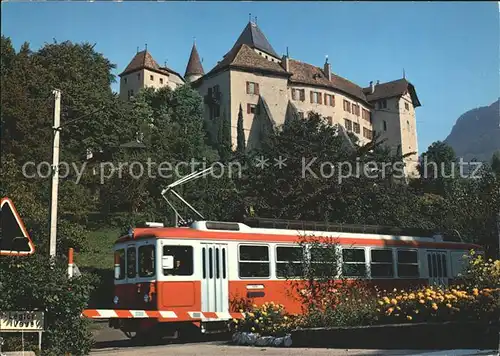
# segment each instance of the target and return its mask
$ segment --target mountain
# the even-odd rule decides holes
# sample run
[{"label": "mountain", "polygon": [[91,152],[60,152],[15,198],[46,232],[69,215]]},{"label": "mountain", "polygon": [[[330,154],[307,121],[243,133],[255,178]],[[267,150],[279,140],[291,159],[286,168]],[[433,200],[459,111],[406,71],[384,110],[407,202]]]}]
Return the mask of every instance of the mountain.
[{"label": "mountain", "polygon": [[466,161],[470,161],[474,159],[481,161],[489,161],[492,157],[494,152],[500,149],[500,99],[489,106],[476,108],[469,111],[460,116],[445,141],[455,150],[457,157],[461,157]]}]

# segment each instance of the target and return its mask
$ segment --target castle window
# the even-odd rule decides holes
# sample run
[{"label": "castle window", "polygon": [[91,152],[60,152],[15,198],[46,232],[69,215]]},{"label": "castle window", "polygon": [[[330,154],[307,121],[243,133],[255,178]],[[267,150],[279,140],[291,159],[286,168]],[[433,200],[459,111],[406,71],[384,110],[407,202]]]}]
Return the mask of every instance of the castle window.
[{"label": "castle window", "polygon": [[344,111],[349,112],[350,114],[351,110],[351,103],[349,101],[345,100],[344,99],[343,105]]},{"label": "castle window", "polygon": [[159,80],[161,85],[162,83],[163,85],[163,78],[161,78]]},{"label": "castle window", "polygon": [[356,116],[360,116],[360,106],[358,105],[353,104],[352,107],[352,113],[356,115]]},{"label": "castle window", "polygon": [[250,82],[246,82],[246,90],[247,94],[253,94],[258,95],[259,93],[259,85],[258,83]]},{"label": "castle window", "polygon": [[124,83],[127,84],[127,78],[125,76],[124,81]]},{"label": "castle window", "polygon": [[383,130],[386,131],[387,131],[387,123],[384,119],[383,124]]},{"label": "castle window", "polygon": [[138,80],[140,80],[140,73],[138,73],[137,76]]},{"label": "castle window", "polygon": [[334,95],[326,94],[325,95],[325,105],[334,107],[335,105],[335,99]]},{"label": "castle window", "polygon": [[247,104],[247,113],[250,114],[255,114],[256,112],[256,105],[254,104]]},{"label": "castle window", "polygon": [[352,121],[347,119],[344,119],[345,123],[345,128],[346,126],[347,131],[352,131],[353,129],[352,125]]},{"label": "castle window", "polygon": [[383,99],[385,100],[382,100],[378,102],[379,105],[379,109],[386,109],[387,107],[387,100]]},{"label": "castle window", "polygon": [[368,110],[364,109],[362,111],[362,118],[367,121],[370,121],[371,122],[370,116],[370,112]]},{"label": "castle window", "polygon": [[359,134],[360,132],[360,124],[358,123],[353,123],[353,129],[356,134]]},{"label": "castle window", "polygon": [[411,122],[407,121],[407,126],[409,132],[411,129],[410,123]]},{"label": "castle window", "polygon": [[311,103],[323,104],[322,103],[322,96],[320,92],[313,92],[312,90],[310,95]]},{"label": "castle window", "polygon": [[363,130],[363,136],[368,139],[372,139],[373,135],[373,132],[370,130],[364,127]]},{"label": "castle window", "polygon": [[292,100],[301,101],[305,101],[305,90],[303,89],[296,89],[292,88]]},{"label": "castle window", "polygon": [[150,80],[153,81],[154,81],[154,76],[152,75],[150,75]]},{"label": "castle window", "polygon": [[405,109],[408,110],[409,110],[409,105],[406,101],[405,103]]}]

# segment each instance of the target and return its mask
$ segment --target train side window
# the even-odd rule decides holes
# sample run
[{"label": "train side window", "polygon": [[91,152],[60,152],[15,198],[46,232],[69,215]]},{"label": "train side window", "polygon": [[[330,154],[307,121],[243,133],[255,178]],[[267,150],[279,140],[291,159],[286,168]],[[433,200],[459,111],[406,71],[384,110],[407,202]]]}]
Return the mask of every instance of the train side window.
[{"label": "train side window", "polygon": [[134,278],[137,276],[136,261],[136,251],[135,247],[128,247],[127,250],[127,277],[130,278]]},{"label": "train side window", "polygon": [[409,278],[413,277],[417,278],[420,277],[418,259],[418,255],[416,250],[397,250],[397,255],[398,277],[404,277]]},{"label": "train side window", "polygon": [[312,275],[315,277],[330,277],[337,276],[337,260],[338,258],[336,249],[328,247],[311,247],[310,251],[311,255],[311,264],[310,266]]},{"label": "train side window", "polygon": [[269,248],[268,246],[244,245],[239,245],[239,274],[240,278],[270,277],[270,271]]},{"label": "train side window", "polygon": [[392,250],[388,249],[371,249],[371,259],[370,263],[371,277],[390,277],[390,278],[394,277],[394,273],[393,258]]},{"label": "train side window", "polygon": [[155,275],[155,245],[145,245],[139,247],[138,251],[139,259],[139,277],[150,277]]},{"label": "train side window", "polygon": [[303,249],[300,247],[276,247],[276,274],[278,278],[300,277],[303,276]]},{"label": "train side window", "polygon": [[124,249],[120,249],[115,251],[115,264],[116,264],[118,268],[115,272],[115,279],[118,280],[123,280],[125,277],[125,270],[126,272],[125,263],[125,251]]},{"label": "train side window", "polygon": [[163,256],[173,256],[174,262],[174,269],[163,269],[163,275],[184,276],[191,276],[193,273],[193,246],[163,246]]},{"label": "train side window", "polygon": [[352,248],[350,249],[342,249],[342,275],[345,277],[366,277],[365,250],[362,248]]},{"label": "train side window", "polygon": [[223,248],[222,249],[222,262],[223,268],[222,266],[223,274],[223,279],[226,279],[226,257],[225,250],[227,249]]},{"label": "train side window", "polygon": [[206,248],[202,248],[202,271],[203,277],[205,280],[206,276]]}]

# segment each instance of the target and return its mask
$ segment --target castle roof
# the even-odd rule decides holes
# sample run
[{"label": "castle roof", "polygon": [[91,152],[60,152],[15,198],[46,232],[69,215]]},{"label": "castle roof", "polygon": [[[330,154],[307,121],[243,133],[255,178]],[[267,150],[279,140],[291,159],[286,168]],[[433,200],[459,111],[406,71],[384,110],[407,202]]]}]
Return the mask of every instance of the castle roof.
[{"label": "castle roof", "polygon": [[273,56],[279,58],[280,56],[276,53],[272,47],[264,34],[257,25],[257,24],[253,22],[249,22],[235,43],[233,48],[238,47],[243,44],[245,44],[252,48],[256,48]]},{"label": "castle roof", "polygon": [[147,50],[143,50],[145,51],[138,52],[131,61],[125,69],[119,76],[121,76],[135,72],[139,70],[145,69],[160,73],[160,74],[167,75],[174,74],[182,78],[180,74],[165,66],[161,67],[158,64]]},{"label": "castle roof", "polygon": [[241,45],[234,47],[224,56],[223,60],[218,63],[207,75],[213,74],[229,67],[242,69],[257,70],[274,73],[277,74],[288,75],[287,73],[278,62],[274,62],[264,58],[247,45],[242,43]]},{"label": "castle roof", "polygon": [[290,59],[289,62],[289,70],[292,75],[289,80],[293,83],[304,84],[308,85],[319,86],[338,90],[363,101],[368,103],[368,101],[361,87],[350,81],[333,73],[331,75],[331,80],[328,79],[322,68],[306,63]]},{"label": "castle roof", "polygon": [[185,76],[193,74],[198,75],[203,75],[204,71],[202,66],[198,52],[195,44],[194,43],[192,49],[186,69]]},{"label": "castle roof", "polygon": [[395,97],[403,95],[409,91],[414,107],[422,106],[417,96],[416,91],[413,85],[404,78],[393,81],[374,85],[374,91],[375,92],[371,93],[371,87],[363,88],[363,91],[366,95],[369,102],[373,101]]}]

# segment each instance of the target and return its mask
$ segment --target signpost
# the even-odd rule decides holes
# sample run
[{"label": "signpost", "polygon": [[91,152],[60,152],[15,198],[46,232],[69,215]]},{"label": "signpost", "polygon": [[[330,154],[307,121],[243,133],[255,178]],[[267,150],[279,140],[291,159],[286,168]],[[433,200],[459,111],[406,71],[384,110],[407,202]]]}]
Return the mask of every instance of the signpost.
[{"label": "signpost", "polygon": [[39,334],[38,341],[39,350],[41,351],[42,338],[42,334],[44,330],[44,313],[36,311],[7,311],[5,312],[0,312],[0,334],[7,332],[18,332],[22,333],[27,332],[35,332]]},{"label": "signpost", "polygon": [[24,256],[33,254],[35,251],[35,247],[12,201],[9,198],[5,197],[1,199],[1,211],[0,220],[1,224],[0,237],[0,255],[19,256]]}]

